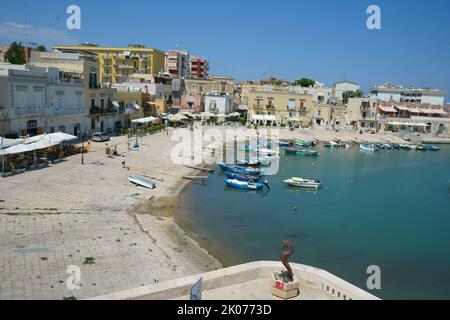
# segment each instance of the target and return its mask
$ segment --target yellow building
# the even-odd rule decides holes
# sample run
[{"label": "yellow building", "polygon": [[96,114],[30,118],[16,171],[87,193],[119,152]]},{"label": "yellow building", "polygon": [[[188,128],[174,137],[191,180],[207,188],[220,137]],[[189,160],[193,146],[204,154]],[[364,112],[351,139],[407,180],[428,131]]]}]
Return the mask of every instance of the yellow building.
[{"label": "yellow building", "polygon": [[253,122],[262,120],[265,121],[275,122],[279,124],[287,124],[295,122],[308,126],[311,120],[310,115],[314,104],[312,95],[301,94],[277,91],[255,91],[250,90],[243,95],[241,99],[241,103],[248,106],[248,119]]},{"label": "yellow building", "polygon": [[113,83],[127,82],[134,73],[157,75],[165,70],[165,52],[159,50],[138,45],[131,45],[126,48],[104,47],[88,44],[76,46],[68,46],[58,45],[53,48],[63,52],[76,52],[78,53],[87,52],[95,54],[100,65],[100,69],[99,80],[104,83],[108,82]]}]

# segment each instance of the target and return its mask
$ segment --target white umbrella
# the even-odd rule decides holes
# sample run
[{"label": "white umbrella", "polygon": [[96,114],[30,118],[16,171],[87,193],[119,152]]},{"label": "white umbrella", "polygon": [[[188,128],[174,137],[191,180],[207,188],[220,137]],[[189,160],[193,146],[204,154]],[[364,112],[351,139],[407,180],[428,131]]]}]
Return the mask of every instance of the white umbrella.
[{"label": "white umbrella", "polygon": [[0,138],[0,149],[9,147],[23,143],[26,140],[22,139],[9,139],[1,137]]},{"label": "white umbrella", "polygon": [[146,117],[148,118],[144,118],[132,120],[133,123],[137,123],[141,124],[152,123],[156,121],[157,120],[158,120],[157,118],[153,117]]},{"label": "white umbrella", "polygon": [[27,140],[26,143],[32,143],[40,141],[46,141],[58,144],[64,142],[69,141],[76,140],[79,138],[78,137],[68,134],[61,132],[57,132],[55,133],[45,134],[37,136],[32,137]]},{"label": "white umbrella", "polygon": [[239,117],[240,115],[240,113],[238,112],[233,112],[235,113],[228,114],[227,117]]},{"label": "white umbrella", "polygon": [[4,149],[0,150],[0,155],[6,155],[23,153],[42,149],[45,149],[59,144],[60,143],[51,142],[44,140],[28,144],[20,144]]},{"label": "white umbrella", "polygon": [[180,121],[189,119],[185,116],[181,114],[177,114],[173,115],[169,115],[168,119],[173,122],[177,122]]}]

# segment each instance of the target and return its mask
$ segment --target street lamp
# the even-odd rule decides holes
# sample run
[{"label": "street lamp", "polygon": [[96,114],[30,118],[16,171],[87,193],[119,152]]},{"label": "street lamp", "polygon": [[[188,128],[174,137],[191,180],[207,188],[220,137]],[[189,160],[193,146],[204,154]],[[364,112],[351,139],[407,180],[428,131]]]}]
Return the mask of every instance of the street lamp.
[{"label": "street lamp", "polygon": [[84,143],[86,132],[83,132],[81,135],[82,143],[81,158],[81,164],[84,165]]}]

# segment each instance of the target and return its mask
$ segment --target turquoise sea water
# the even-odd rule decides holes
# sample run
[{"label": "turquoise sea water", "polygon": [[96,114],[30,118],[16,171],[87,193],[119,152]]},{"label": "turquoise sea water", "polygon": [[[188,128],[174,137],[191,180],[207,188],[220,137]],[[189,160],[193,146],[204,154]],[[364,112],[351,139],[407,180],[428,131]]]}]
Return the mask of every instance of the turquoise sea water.
[{"label": "turquoise sea water", "polygon": [[[366,290],[367,266],[378,265],[381,269],[381,289],[370,292],[384,299],[450,299],[450,146],[442,146],[441,152],[402,151],[386,151],[371,153],[359,151],[355,145],[351,150],[331,150],[320,147],[321,157],[315,158],[282,155],[279,175],[268,177],[272,189],[268,192],[247,192],[232,189],[224,185],[224,174],[218,169],[211,175],[207,186],[191,185],[184,191],[177,215],[177,221],[214,255],[222,259],[226,265],[242,263],[258,260],[278,260],[281,252],[281,242],[288,239],[294,242],[296,251],[291,261],[322,268]],[[283,180],[293,176],[320,178],[325,187],[318,192],[309,192],[285,186]]]}]

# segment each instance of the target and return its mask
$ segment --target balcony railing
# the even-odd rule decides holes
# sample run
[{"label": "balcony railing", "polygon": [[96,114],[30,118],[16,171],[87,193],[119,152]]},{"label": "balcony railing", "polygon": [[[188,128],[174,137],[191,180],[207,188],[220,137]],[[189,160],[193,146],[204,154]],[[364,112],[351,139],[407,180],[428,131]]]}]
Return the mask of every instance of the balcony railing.
[{"label": "balcony railing", "polygon": [[107,114],[116,113],[117,111],[113,106],[109,106],[109,107],[102,108],[98,107],[91,107],[89,111],[89,114],[92,115],[96,115]]}]

